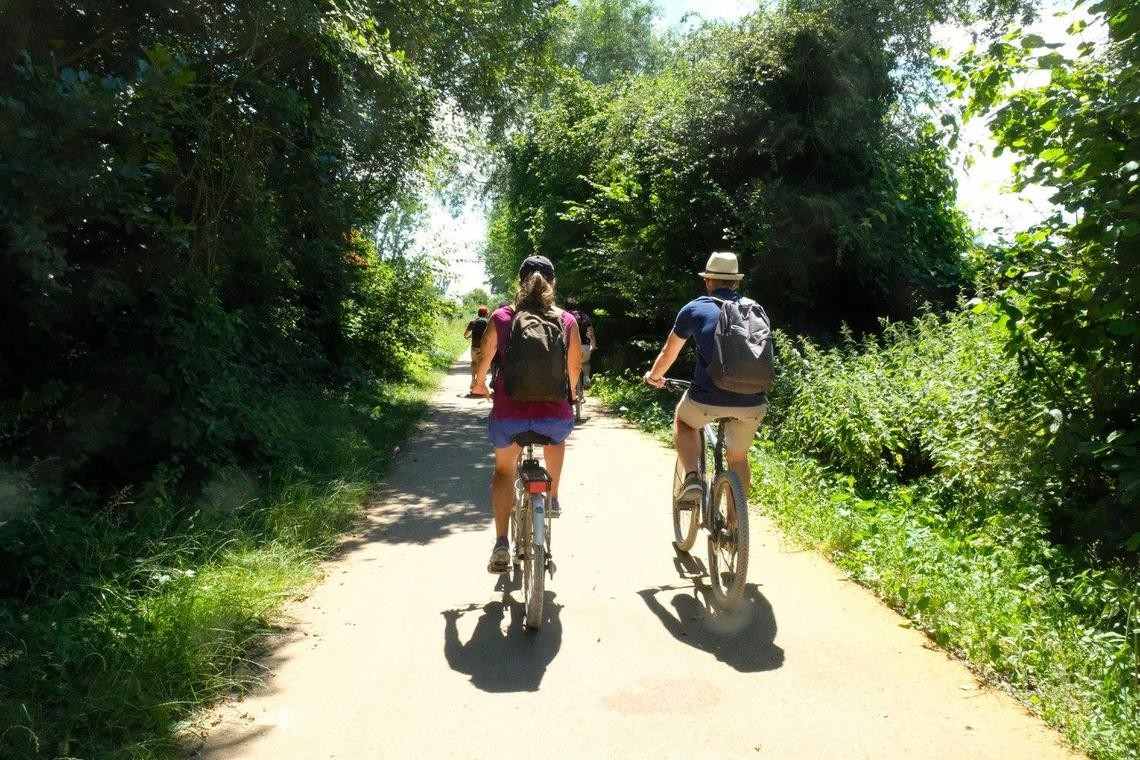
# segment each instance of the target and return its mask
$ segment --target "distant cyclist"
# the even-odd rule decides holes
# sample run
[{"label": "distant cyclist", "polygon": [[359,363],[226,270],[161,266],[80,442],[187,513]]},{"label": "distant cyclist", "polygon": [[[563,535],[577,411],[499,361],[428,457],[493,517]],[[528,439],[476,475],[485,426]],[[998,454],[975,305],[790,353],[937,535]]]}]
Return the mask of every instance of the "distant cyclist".
[{"label": "distant cyclist", "polygon": [[494,378],[494,393],[488,428],[496,456],[491,495],[496,540],[487,571],[500,574],[510,572],[510,556],[508,540],[509,517],[514,498],[513,487],[520,446],[512,441],[517,434],[530,431],[549,437],[553,442],[542,449],[545,465],[552,478],[550,516],[560,516],[559,486],[565,451],[564,442],[574,428],[573,398],[580,369],[581,343],[574,317],[554,306],[556,270],[545,256],[530,256],[519,269],[519,286],[515,303],[496,310],[490,317],[490,328],[485,331],[473,394],[487,395],[485,376],[494,356],[501,362]]},{"label": "distant cyclist", "polygon": [[725,382],[715,383],[709,368],[718,355],[717,326],[726,303],[732,302],[760,309],[755,303],[744,298],[736,291],[742,279],[736,254],[729,252],[715,252],[708,259],[705,270],[698,275],[703,278],[706,294],[691,301],[680,310],[666,342],[651,368],[644,376],[645,382],[654,387],[663,387],[665,374],[674,363],[689,337],[694,339],[698,358],[690,387],[676,407],[674,423],[674,442],[678,460],[685,474],[678,500],[699,501],[702,485],[697,471],[700,452],[699,429],[714,419],[730,418],[725,430],[726,457],[729,468],[738,475],[747,495],[750,482],[748,454],[752,441],[767,411],[767,398],[764,392],[743,393],[724,389]]},{"label": "distant cyclist", "polygon": [[568,298],[565,302],[566,310],[573,315],[579,327],[582,348],[581,369],[583,387],[589,389],[592,384],[592,376],[590,362],[593,350],[597,349],[597,341],[592,321],[587,312],[581,309],[576,299]]},{"label": "distant cyclist", "polygon": [[482,304],[477,310],[477,316],[468,323],[463,336],[471,340],[471,381],[469,389],[469,395],[475,395],[474,390],[476,383],[476,370],[479,364],[480,355],[483,336],[488,324],[488,308]]}]

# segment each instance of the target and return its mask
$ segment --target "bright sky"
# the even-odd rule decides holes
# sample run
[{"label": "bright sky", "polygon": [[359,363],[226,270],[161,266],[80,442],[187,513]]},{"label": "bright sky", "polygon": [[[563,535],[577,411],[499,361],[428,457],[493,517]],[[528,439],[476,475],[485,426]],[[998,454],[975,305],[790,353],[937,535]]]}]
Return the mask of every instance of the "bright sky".
[{"label": "bright sky", "polygon": [[757,8],[757,0],[703,0],[699,3],[692,0],[657,0],[657,4],[660,10],[659,25],[664,28],[679,23],[684,14],[694,12],[699,13],[702,18],[707,20],[718,19],[726,19],[735,20]]},{"label": "bright sky", "polygon": [[[1045,216],[1049,212],[1048,192],[1040,188],[1032,188],[1020,194],[1010,192],[1012,156],[992,157],[992,142],[984,122],[975,118],[962,133],[962,146],[955,157],[955,172],[959,182],[959,205],[977,227],[984,230],[1021,230]],[[472,201],[457,218],[433,203],[428,228],[422,240],[444,240],[453,252],[450,256],[453,278],[449,292],[459,296],[477,287],[486,287],[484,271],[478,253],[486,237],[486,210]],[[755,9],[759,4],[757,0],[656,0],[661,12],[658,24],[663,28],[679,23],[685,13],[696,12],[705,20],[721,19],[734,20]],[[1054,17],[1050,8],[1069,4],[1063,0],[1047,0],[1042,21],[1032,27],[1032,31],[1040,34],[1047,40],[1060,40],[1073,17]],[[960,30],[946,29],[939,33],[939,42],[958,52],[964,51],[968,36]],[[967,169],[965,157],[972,154],[973,164]]]}]

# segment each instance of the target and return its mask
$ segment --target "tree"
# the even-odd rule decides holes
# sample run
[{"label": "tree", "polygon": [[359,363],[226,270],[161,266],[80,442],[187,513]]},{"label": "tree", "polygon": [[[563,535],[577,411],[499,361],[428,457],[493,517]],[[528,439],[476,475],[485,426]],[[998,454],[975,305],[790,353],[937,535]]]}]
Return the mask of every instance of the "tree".
[{"label": "tree", "polygon": [[651,0],[580,0],[564,7],[561,26],[556,41],[556,53],[560,63],[576,70],[586,79],[597,84],[604,84],[657,69],[666,59],[665,41],[657,36],[652,25],[658,11]]},{"label": "tree", "polygon": [[262,0],[220,5],[177,0],[81,0],[43,5],[19,0],[7,4],[0,40],[0,319],[0,452],[21,465],[50,458],[60,464],[35,470],[54,486],[100,495],[149,478],[158,463],[171,463],[190,479],[227,462],[273,463],[283,417],[272,405],[275,392],[292,385],[330,391],[355,376],[402,377],[427,342],[437,296],[429,267],[380,234],[385,249],[376,251],[376,229],[399,228],[436,140],[435,117],[444,101],[494,125],[505,124],[547,65],[553,0],[362,1]]},{"label": "tree", "polygon": [[[1075,44],[1073,58],[1060,51],[1061,45],[1014,29],[987,48],[969,51],[957,71],[944,71],[944,79],[969,98],[967,115],[988,114],[999,149],[1017,152],[1017,187],[1033,183],[1051,187],[1057,210],[1041,224],[1019,235],[1014,246],[998,260],[996,283],[1000,318],[1009,330],[1009,350],[1021,358],[1023,368],[1049,390],[1051,427],[1059,443],[1092,465],[1084,470],[1094,481],[1085,484],[1095,503],[1070,515],[1077,531],[1095,534],[1140,550],[1140,205],[1136,198],[1140,168],[1140,16],[1132,2],[1104,0],[1081,6],[1106,24],[1107,38],[1102,45],[1090,39]],[[1010,91],[1017,76],[1035,70],[1049,70],[1049,84]],[[1085,31],[1089,22],[1079,19],[1068,30],[1073,36]]]},{"label": "tree", "polygon": [[543,109],[530,115],[524,130],[505,143],[491,228],[490,270],[500,281],[510,278],[522,257],[537,250],[558,261],[560,287],[594,303],[623,323],[618,333],[642,335],[665,329],[677,305],[693,295],[696,273],[711,250],[730,248],[742,253],[751,293],[762,299],[781,325],[836,330],[842,321],[873,330],[879,317],[910,316],[924,301],[951,303],[963,275],[960,253],[967,244],[963,220],[954,208],[953,183],[932,128],[898,114],[892,62],[875,19],[861,21],[841,2],[828,11],[757,14],[736,26],[710,25],[698,29],[661,72],[602,87],[568,72]]}]

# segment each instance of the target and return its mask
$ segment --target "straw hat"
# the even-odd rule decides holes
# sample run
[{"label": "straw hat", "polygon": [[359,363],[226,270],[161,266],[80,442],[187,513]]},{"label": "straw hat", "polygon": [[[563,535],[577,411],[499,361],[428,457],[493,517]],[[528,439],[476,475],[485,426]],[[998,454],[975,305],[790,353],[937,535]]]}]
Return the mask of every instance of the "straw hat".
[{"label": "straw hat", "polygon": [[731,252],[713,252],[709,258],[704,271],[699,274],[700,277],[705,278],[721,280],[738,281],[742,279],[744,275],[739,270],[737,255]]}]

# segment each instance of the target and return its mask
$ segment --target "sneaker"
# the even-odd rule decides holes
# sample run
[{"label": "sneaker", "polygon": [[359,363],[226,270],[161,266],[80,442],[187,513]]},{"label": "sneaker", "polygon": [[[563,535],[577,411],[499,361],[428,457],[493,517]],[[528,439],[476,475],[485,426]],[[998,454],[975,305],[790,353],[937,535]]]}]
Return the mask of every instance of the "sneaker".
[{"label": "sneaker", "polygon": [[496,543],[487,567],[489,573],[502,575],[510,572],[511,558],[508,543],[504,540]]},{"label": "sneaker", "polygon": [[699,505],[704,488],[704,484],[699,474],[695,471],[687,474],[681,486],[676,499],[677,503],[683,503]]},{"label": "sneaker", "polygon": [[551,501],[549,508],[549,516],[552,518],[557,518],[561,516],[561,509],[559,499],[555,498]]}]

